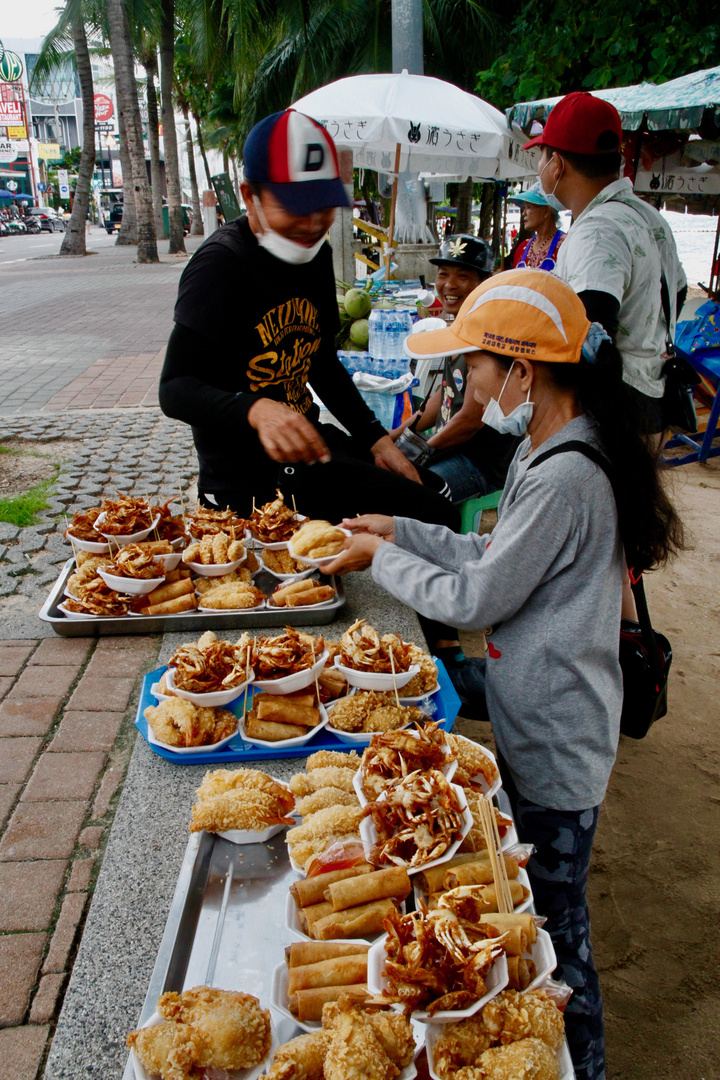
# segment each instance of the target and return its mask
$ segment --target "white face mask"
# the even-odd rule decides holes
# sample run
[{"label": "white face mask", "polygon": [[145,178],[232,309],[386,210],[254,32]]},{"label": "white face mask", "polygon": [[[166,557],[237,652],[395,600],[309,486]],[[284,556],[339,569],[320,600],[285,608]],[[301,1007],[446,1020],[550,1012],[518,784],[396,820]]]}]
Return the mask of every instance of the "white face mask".
[{"label": "white face mask", "polygon": [[484,424],[492,428],[501,434],[520,436],[526,434],[528,426],[534,410],[534,403],[529,400],[530,390],[529,388],[526,401],[517,406],[510,414],[506,415],[502,412],[499,403],[512,371],[512,366],[507,375],[498,399],[491,398],[485,409],[482,419]]},{"label": "white face mask", "polygon": [[[555,193],[558,184],[562,176],[562,172],[555,185],[552,192],[548,193],[544,188],[542,181],[543,174],[552,159],[551,157],[539,172],[538,178],[542,192],[551,208],[558,212],[562,212],[566,209],[560,200],[556,197]],[[564,160],[563,162],[563,173],[564,171]]]},{"label": "white face mask", "polygon": [[313,260],[326,240],[324,236],[311,247],[307,247],[285,237],[270,228],[258,199],[253,199],[256,212],[264,231],[257,237],[258,245],[283,262],[294,265],[305,264]]}]

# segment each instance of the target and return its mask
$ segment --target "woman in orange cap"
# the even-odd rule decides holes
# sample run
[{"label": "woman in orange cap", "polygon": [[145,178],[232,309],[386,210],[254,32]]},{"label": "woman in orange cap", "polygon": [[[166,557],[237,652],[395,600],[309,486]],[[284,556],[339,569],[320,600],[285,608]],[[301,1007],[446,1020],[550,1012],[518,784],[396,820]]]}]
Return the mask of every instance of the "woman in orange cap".
[{"label": "woman in orange cap", "polygon": [[558,959],[558,973],[575,991],[566,1010],[566,1028],[577,1080],[602,1080],[605,1074],[602,1002],[592,954],[585,889],[596,823],[617,750],[623,690],[618,653],[625,551],[629,564],[641,572],[657,565],[682,546],[682,527],[660,483],[655,460],[639,435],[634,403],[623,387],[621,357],[600,325],[588,322],[582,302],[566,283],[543,270],[525,269],[504,272],[479,285],[467,298],[451,327],[408,337],[405,347],[416,357],[466,354],[469,388],[484,407],[483,422],[507,434],[526,435],[511,464],[493,533],[457,536],[444,527],[374,514],[343,522],[354,534],[346,550],[325,572],[338,573],[371,565],[374,581],[422,614],[467,629],[491,627],[485,673],[486,703],[520,837],[536,846],[528,868],[538,912],[546,916]]}]

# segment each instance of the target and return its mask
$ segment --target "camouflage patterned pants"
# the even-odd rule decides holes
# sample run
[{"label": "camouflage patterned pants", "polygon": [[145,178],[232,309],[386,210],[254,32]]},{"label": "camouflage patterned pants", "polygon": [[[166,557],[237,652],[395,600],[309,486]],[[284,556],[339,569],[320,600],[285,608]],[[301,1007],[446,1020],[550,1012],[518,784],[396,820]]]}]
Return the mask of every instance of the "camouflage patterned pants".
[{"label": "camouflage patterned pants", "polygon": [[527,867],[537,912],[547,917],[545,928],[551,935],[558,961],[555,977],[563,980],[574,990],[565,1013],[567,1037],[577,1080],[605,1080],[605,1059],[602,1000],[590,939],[590,924],[586,893],[586,887],[594,835],[598,821],[599,807],[578,811],[562,811],[539,806],[519,796],[502,761],[503,782],[512,804],[520,839],[536,846]]}]

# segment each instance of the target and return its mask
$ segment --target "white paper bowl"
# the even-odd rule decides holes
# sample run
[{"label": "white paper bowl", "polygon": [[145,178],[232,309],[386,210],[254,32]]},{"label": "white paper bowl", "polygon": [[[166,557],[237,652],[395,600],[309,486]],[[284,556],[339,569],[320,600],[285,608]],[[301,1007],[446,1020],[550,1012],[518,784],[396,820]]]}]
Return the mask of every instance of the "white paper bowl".
[{"label": "white paper bowl", "polygon": [[181,552],[177,551],[169,554],[157,554],[153,556],[156,562],[161,563],[166,573],[176,569],[180,563],[181,559]]},{"label": "white paper bowl", "polygon": [[164,575],[148,579],[129,578],[109,573],[103,569],[99,567],[98,574],[110,589],[122,594],[135,596],[148,594],[162,585],[165,579]]},{"label": "white paper bowl", "polygon": [[266,563],[261,553],[255,553],[260,565],[260,569],[263,569],[280,581],[285,583],[289,583],[303,579],[311,575],[314,571],[314,567],[308,567],[307,569],[288,574],[284,574],[271,569]]},{"label": "white paper bowl", "polygon": [[174,679],[174,668],[168,667],[166,671],[166,686],[171,689],[174,695],[189,701],[199,706],[212,707],[220,707],[226,705],[240,697],[245,692],[245,687],[253,682],[253,674],[251,670],[249,679],[244,681],[236,687],[220,691],[201,693],[190,692],[176,687]]},{"label": "white paper bowl", "polygon": [[219,577],[233,572],[239,568],[247,559],[247,551],[245,549],[241,558],[224,564],[203,564],[195,562],[184,561],[184,565],[189,568],[200,577]]},{"label": "white paper bowl", "polygon": [[254,684],[255,689],[274,694],[287,694],[307,688],[314,683],[316,677],[320,675],[326,664],[329,655],[327,649],[323,651],[313,666],[277,679],[255,679]]},{"label": "white paper bowl", "polygon": [[393,691],[396,687],[398,690],[408,683],[420,670],[419,665],[411,665],[407,671],[393,673],[369,672],[361,672],[343,665],[338,654],[334,659],[334,666],[343,674],[349,685],[368,691]]},{"label": "white paper bowl", "polygon": [[[360,767],[355,774],[353,778],[353,786],[360,803],[363,807],[373,800],[368,799],[365,795],[362,786],[362,767]],[[448,781],[452,780],[457,768],[457,759],[454,759],[443,766],[442,765],[440,770]],[[446,757],[452,752],[447,744],[443,744],[446,750]]]},{"label": "white paper bowl", "polygon": [[111,615],[95,615],[87,613],[79,613],[71,611],[65,607],[64,603],[58,603],[58,608],[67,619],[78,621],[90,619],[98,619],[117,618],[123,616]]},{"label": "white paper bowl", "polygon": [[328,720],[328,715],[323,705],[319,705],[318,708],[321,715],[321,722],[314,727],[308,729],[306,735],[280,741],[275,741],[263,740],[249,736],[246,731],[244,718],[240,717],[240,733],[244,741],[254,745],[270,748],[287,748],[301,746],[309,742],[316,733],[326,727]]},{"label": "white paper bowl", "polygon": [[[502,785],[502,781],[500,777],[496,759],[493,753],[484,746],[453,731],[453,736],[461,742],[467,743],[473,746],[476,750],[480,750],[483,755],[490,760],[495,767],[497,774],[495,781],[490,787],[482,774],[477,774],[470,778],[479,784],[484,795],[489,799],[493,797],[500,789]],[[503,847],[506,846],[503,840]]]},{"label": "white paper bowl", "polygon": [[[495,959],[488,973],[486,981],[487,991],[484,996],[463,1010],[441,1010],[430,1017],[425,1010],[414,1010],[411,1015],[413,1019],[432,1025],[456,1021],[473,1015],[506,987],[508,980],[507,960],[504,953]],[[387,978],[382,974],[386,958],[385,949],[387,934],[385,934],[372,945],[368,957],[368,991],[379,996],[387,985]],[[403,1011],[402,1003],[391,1006],[397,1011]]]},{"label": "white paper bowl", "polygon": [[[279,1044],[274,1025],[271,1019],[271,1043],[268,1055],[262,1062],[255,1066],[227,1073],[229,1080],[257,1080],[269,1067]],[[157,1074],[151,1074],[147,1072],[141,1063],[134,1049],[131,1049],[131,1058],[134,1070],[135,1080],[157,1080]],[[164,1022],[164,1018],[156,1011],[144,1024],[143,1028],[158,1026]]]},{"label": "white paper bowl", "polygon": [[160,521],[160,515],[156,516],[149,527],[130,534],[107,534],[102,532],[102,525],[105,519],[106,513],[100,514],[93,527],[102,535],[114,546],[120,547],[139,542],[147,538]]},{"label": "white paper bowl", "polygon": [[[157,738],[149,722],[148,723],[148,742],[179,755],[183,755],[212,752],[226,745],[237,735],[238,731],[237,727],[230,735],[212,744],[206,744],[187,747],[179,747],[169,744],[164,743]],[[172,700],[163,696],[161,700]]]},{"label": "white paper bowl", "polygon": [[[309,566],[318,568],[328,564],[336,559],[342,552],[342,550],[336,554],[318,559],[314,559],[304,555],[296,554],[292,545],[292,538],[287,545],[290,555],[296,560]],[[354,535],[348,530],[335,526],[347,537]]]},{"label": "white paper bowl", "polygon": [[[434,1053],[436,1044],[443,1032],[444,1025],[435,1025],[428,1025],[426,1029],[425,1042],[429,1075],[435,1080],[442,1080],[434,1067]],[[566,1040],[558,1049],[557,1054],[559,1069],[559,1080],[575,1080],[575,1075]]]},{"label": "white paper bowl", "polygon": [[[463,789],[456,785],[450,784],[457,798],[459,805],[463,812],[463,828],[460,837],[451,844],[442,856],[414,867],[405,866],[409,876],[449,861],[457,852],[463,840],[471,830],[473,822],[472,814],[468,807]],[[371,817],[364,817],[360,823],[360,832],[361,838],[366,845],[374,846],[378,841],[376,829]],[[389,863],[387,864],[378,864],[377,868],[382,869],[401,864]],[[385,799],[385,792],[375,801],[379,803]]]},{"label": "white paper bowl", "polygon": [[82,540],[74,536],[67,528],[63,534],[73,548],[92,554],[107,554],[110,550],[110,544],[106,542],[98,542]]}]

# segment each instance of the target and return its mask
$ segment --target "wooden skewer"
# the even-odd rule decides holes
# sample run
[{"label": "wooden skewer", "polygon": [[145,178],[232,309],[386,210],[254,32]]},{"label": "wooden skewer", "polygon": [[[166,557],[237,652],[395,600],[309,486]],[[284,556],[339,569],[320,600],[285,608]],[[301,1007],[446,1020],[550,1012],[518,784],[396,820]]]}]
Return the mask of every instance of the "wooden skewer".
[{"label": "wooden skewer", "polygon": [[293,492],[291,496],[292,500],[293,508],[295,514],[297,514],[297,511],[296,500]]},{"label": "wooden skewer", "polygon": [[487,848],[496,889],[496,895],[499,912],[510,914],[513,910],[513,903],[499,835],[495,818],[494,808],[489,800],[482,795],[479,800],[480,819]]},{"label": "wooden skewer", "polygon": [[[314,676],[315,680],[315,685],[318,707],[320,704],[320,697],[319,682],[317,673],[315,672]],[[314,638],[311,638],[311,651],[312,655],[313,669],[315,665],[315,657]]]},{"label": "wooden skewer", "polygon": [[243,724],[244,726],[247,710],[248,695],[249,685],[250,657],[250,642],[248,641],[246,652],[246,682],[244,695],[243,714]]},{"label": "wooden skewer", "polygon": [[389,649],[391,668],[393,676],[393,683],[396,700],[396,704],[398,708],[402,707],[400,702],[396,680],[396,675],[394,661],[393,651],[391,645]]}]

